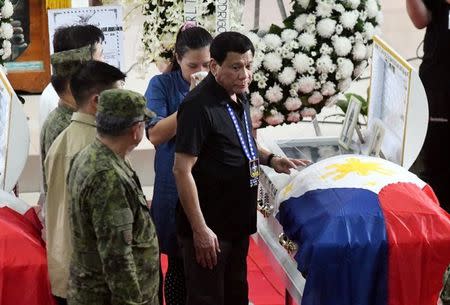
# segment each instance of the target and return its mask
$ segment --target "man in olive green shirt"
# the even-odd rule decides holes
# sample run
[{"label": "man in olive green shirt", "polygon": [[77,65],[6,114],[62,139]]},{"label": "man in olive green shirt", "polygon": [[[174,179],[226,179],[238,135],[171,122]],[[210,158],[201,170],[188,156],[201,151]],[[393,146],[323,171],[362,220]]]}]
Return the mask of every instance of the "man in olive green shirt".
[{"label": "man in olive green shirt", "polygon": [[[51,56],[51,62],[53,70],[52,79],[52,84],[60,99],[57,107],[48,115],[43,124],[40,134],[40,147],[42,167],[43,168],[46,155],[51,145],[56,138],[70,123],[73,111],[76,111],[76,103],[72,94],[69,83],[72,76],[77,70],[81,63],[91,60],[103,60],[103,52],[101,42],[105,39],[102,31],[96,27],[91,25],[76,25],[66,27],[58,28],[55,33],[53,41],[53,45],[55,53]],[[44,192],[46,192],[45,176],[43,182]]]},{"label": "man in olive green shirt", "polygon": [[97,61],[88,61],[71,77],[70,86],[78,108],[78,112],[73,113],[70,125],[60,133],[51,146],[47,154],[44,165],[47,189],[47,193],[45,205],[46,215],[45,219],[46,229],[46,240],[48,265],[52,294],[62,299],[66,299],[69,273],[69,266],[72,249],[70,241],[70,235],[66,178],[72,157],[89,144],[94,142],[96,134],[95,116],[97,108],[98,97],[103,90],[121,87],[126,75],[116,68],[105,63]]},{"label": "man in olive green shirt", "polygon": [[69,211],[71,226],[73,250],[70,266],[68,297],[68,304],[75,305],[107,304],[111,305],[134,304],[144,304],[155,305],[159,304],[158,292],[159,284],[159,249],[155,230],[138,177],[125,158],[141,141],[145,127],[145,114],[155,116],[146,110],[146,101],[142,95],[128,90],[117,89],[103,91],[100,96],[96,115],[97,139],[73,158],[67,179],[70,200]]}]

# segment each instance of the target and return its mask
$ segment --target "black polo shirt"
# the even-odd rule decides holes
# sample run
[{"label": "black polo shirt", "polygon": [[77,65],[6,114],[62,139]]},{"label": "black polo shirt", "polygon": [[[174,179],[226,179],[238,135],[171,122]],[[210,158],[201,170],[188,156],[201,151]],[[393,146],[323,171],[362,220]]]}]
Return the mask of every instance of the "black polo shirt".
[{"label": "black polo shirt", "polygon": [[431,117],[448,118],[449,114],[450,82],[450,28],[449,19],[450,5],[444,0],[423,0],[426,6],[432,15],[430,24],[427,27],[424,39],[424,54],[422,63],[419,71],[421,79],[427,92]]},{"label": "black polo shirt", "polygon": [[[210,73],[199,85],[186,96],[178,111],[177,121],[176,152],[197,156],[197,161],[192,171],[198,192],[200,206],[207,225],[211,228],[220,239],[228,239],[241,238],[256,232],[256,209],[257,187],[250,188],[250,178],[248,161],[242,148],[231,118],[226,107],[226,103],[230,105],[234,111],[243,131],[252,130],[248,102],[244,96],[239,96],[240,103],[232,101],[226,91],[218,83]],[[179,207],[177,218],[177,230],[180,235],[186,237],[192,237],[191,228],[183,209]],[[244,110],[247,114],[249,126],[245,126],[243,116]]]}]

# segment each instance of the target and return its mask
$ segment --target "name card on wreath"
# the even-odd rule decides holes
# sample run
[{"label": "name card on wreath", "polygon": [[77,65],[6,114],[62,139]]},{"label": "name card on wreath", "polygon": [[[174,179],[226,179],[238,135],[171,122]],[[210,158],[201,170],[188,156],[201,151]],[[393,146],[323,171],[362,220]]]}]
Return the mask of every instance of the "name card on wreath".
[{"label": "name card on wreath", "polygon": [[229,0],[216,0],[216,33],[218,34],[224,32],[229,31],[230,27],[230,5]]}]

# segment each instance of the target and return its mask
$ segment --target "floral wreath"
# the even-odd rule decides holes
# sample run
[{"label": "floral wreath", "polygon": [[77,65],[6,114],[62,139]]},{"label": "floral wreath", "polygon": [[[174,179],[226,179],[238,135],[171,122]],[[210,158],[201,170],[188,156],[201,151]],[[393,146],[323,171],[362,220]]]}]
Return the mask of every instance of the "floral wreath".
[{"label": "floral wreath", "polygon": [[[184,22],[184,0],[147,0],[143,8],[143,12],[146,17],[142,39],[146,55],[145,57],[146,61],[159,63],[162,62],[168,62],[173,56],[173,50],[177,33]],[[199,0],[197,4],[197,24],[203,27],[211,33],[215,33],[215,0]],[[234,0],[230,2],[230,22],[233,26],[232,30],[242,30],[241,19],[242,8],[238,0]]]},{"label": "floral wreath", "polygon": [[293,0],[293,6],[290,16],[283,21],[284,27],[272,25],[268,33],[261,35],[251,32],[247,34],[255,46],[253,81],[250,86],[251,115],[254,128],[296,122],[320,112],[323,106],[337,103],[338,93],[347,89],[352,81],[363,72],[367,65],[371,52],[372,36],[378,32],[382,17],[379,0]]},{"label": "floral wreath", "polygon": [[11,24],[12,19],[11,18],[14,12],[13,4],[8,0],[0,0],[0,67],[2,67],[5,60],[11,56],[11,42],[9,41],[13,35],[13,28]]}]

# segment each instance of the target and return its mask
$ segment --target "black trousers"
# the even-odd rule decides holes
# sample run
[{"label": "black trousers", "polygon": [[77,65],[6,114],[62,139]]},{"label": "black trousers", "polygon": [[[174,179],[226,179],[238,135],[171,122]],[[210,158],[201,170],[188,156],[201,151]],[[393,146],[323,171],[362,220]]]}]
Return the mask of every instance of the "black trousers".
[{"label": "black trousers", "polygon": [[411,171],[415,173],[432,187],[440,203],[441,207],[450,213],[450,152],[448,140],[449,136],[449,122],[429,122],[426,139],[422,149],[416,161],[411,168]]},{"label": "black trousers", "polygon": [[203,267],[197,263],[192,239],[180,238],[181,247],[184,263],[187,296],[186,305],[248,305],[248,297],[247,266],[246,259],[249,247],[249,236],[245,238],[231,241],[225,240],[219,240],[219,243],[221,251],[218,255],[218,261],[216,266],[211,270]]}]

